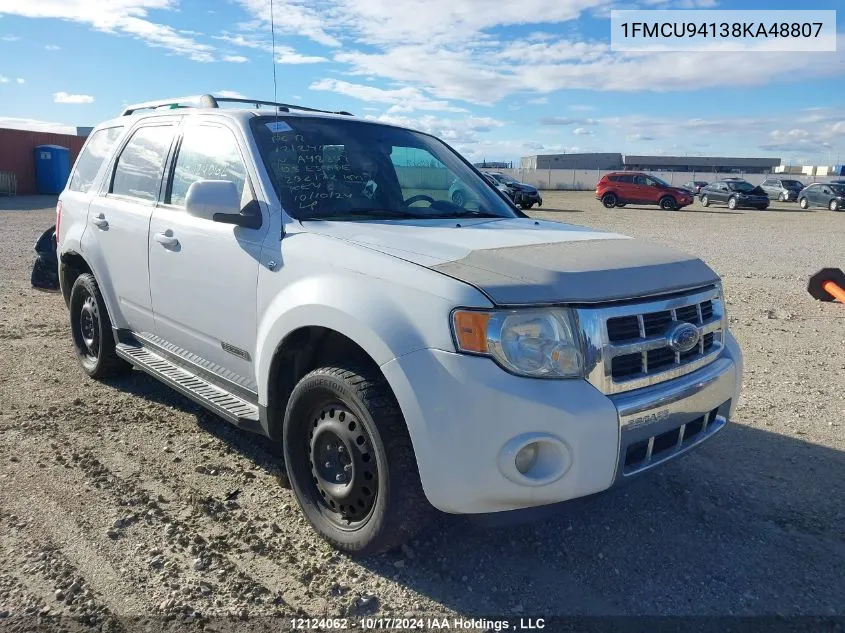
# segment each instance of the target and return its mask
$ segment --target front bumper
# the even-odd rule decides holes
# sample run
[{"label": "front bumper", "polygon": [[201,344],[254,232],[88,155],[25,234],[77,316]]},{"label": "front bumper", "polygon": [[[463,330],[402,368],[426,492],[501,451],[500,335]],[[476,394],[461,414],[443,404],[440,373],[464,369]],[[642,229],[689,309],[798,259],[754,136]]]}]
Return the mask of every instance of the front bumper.
[{"label": "front bumper", "polygon": [[542,198],[539,192],[534,192],[516,191],[514,194],[514,202],[517,204],[537,204],[542,207]]},{"label": "front bumper", "polygon": [[[548,505],[600,492],[625,479],[682,454],[712,437],[730,418],[738,397],[742,371],[742,356],[736,343],[729,334],[721,357],[709,365],[682,378],[609,398],[584,380],[546,380],[518,377],[505,372],[490,359],[427,349],[394,359],[381,367],[404,413],[413,444],[424,491],[430,503],[444,512],[462,514],[492,513]],[[536,441],[542,448],[539,471],[522,475],[513,466],[514,455],[522,446]]]}]

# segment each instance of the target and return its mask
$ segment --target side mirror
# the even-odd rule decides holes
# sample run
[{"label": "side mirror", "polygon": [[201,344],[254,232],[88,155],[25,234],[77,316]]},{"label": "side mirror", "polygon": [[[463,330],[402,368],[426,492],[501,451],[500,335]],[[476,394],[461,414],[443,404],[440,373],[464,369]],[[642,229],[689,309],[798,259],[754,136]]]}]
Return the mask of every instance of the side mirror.
[{"label": "side mirror", "polygon": [[207,219],[216,222],[231,224],[248,228],[259,228],[261,224],[261,215],[257,205],[250,205],[245,209],[241,209],[241,198],[234,183],[230,181],[218,180],[200,180],[191,184],[187,192],[185,205],[187,213],[192,216]]}]

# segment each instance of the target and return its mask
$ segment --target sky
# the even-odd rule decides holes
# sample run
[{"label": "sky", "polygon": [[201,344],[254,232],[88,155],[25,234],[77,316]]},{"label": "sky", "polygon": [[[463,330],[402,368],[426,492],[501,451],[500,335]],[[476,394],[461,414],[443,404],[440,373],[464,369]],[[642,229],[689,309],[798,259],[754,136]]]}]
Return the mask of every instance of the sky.
[{"label": "sky", "polygon": [[[347,110],[362,117],[404,125],[438,135],[473,161],[515,160],[531,154],[595,151],[647,154],[780,157],[785,164],[832,164],[845,162],[845,6],[841,0],[583,0],[273,0],[275,59],[272,46],[270,0],[0,0],[0,127],[61,131],[93,125],[117,115],[125,103],[205,93],[274,100],[273,67],[277,100],[333,110]],[[610,9],[793,9],[799,4],[805,9],[841,9],[837,16],[837,52],[698,52],[622,53],[610,51]]]}]

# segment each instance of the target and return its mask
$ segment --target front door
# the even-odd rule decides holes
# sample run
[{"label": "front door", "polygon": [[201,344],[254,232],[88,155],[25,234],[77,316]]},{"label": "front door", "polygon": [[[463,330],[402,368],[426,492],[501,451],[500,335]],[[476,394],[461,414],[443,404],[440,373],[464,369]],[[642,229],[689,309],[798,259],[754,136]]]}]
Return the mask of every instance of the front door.
[{"label": "front door", "polygon": [[100,254],[103,264],[95,272],[101,285],[114,302],[112,306],[114,326],[140,331],[151,331],[154,326],[150,296],[148,265],[148,232],[150,219],[160,191],[165,164],[174,135],[175,125],[172,121],[146,124],[131,133],[104,185],[103,194],[92,200],[88,215],[90,238],[97,246],[91,250]]},{"label": "front door", "polygon": [[189,185],[199,180],[231,180],[241,192],[244,206],[255,198],[236,130],[223,124],[198,119],[184,124],[176,155],[169,168],[170,180],[164,195],[163,204],[156,208],[151,221],[149,246],[150,286],[157,342],[204,370],[251,391],[256,390],[253,362],[255,357],[257,276],[261,246],[267,227],[266,217],[258,229],[245,228],[188,215],[184,208]]}]

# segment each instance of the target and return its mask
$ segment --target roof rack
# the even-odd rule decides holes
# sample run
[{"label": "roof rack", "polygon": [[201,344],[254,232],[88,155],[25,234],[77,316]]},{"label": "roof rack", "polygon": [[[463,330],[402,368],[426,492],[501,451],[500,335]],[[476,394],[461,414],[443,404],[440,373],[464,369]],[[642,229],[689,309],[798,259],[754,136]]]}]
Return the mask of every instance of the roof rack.
[{"label": "roof rack", "polygon": [[221,103],[234,103],[251,105],[257,108],[264,106],[272,106],[283,112],[287,112],[291,110],[353,116],[348,111],[331,111],[290,104],[242,98],[216,97],[210,94],[205,94],[145,102],[127,106],[120,115],[127,116],[140,110],[161,109],[159,108],[173,109],[189,107],[208,108],[219,108]]}]

